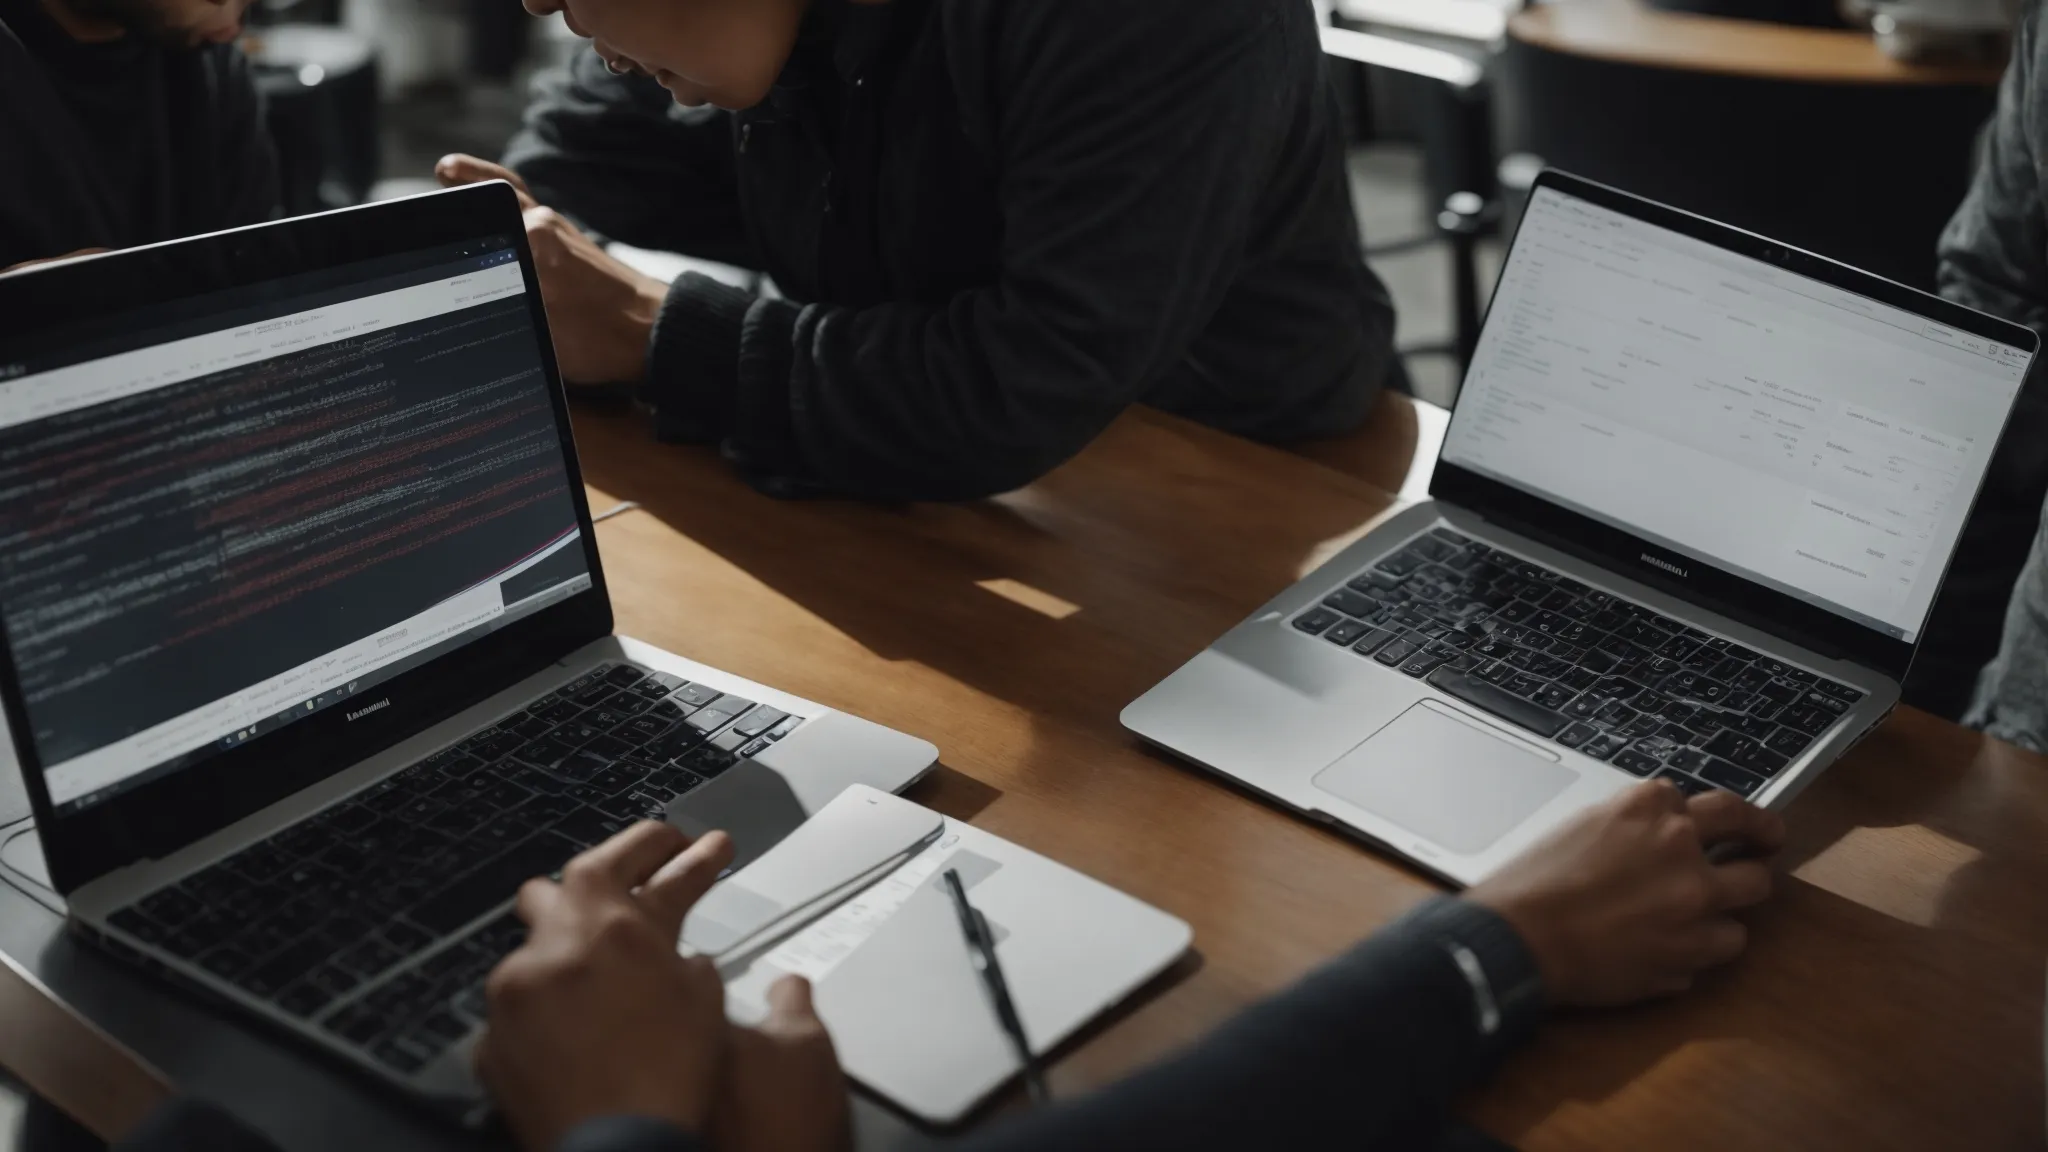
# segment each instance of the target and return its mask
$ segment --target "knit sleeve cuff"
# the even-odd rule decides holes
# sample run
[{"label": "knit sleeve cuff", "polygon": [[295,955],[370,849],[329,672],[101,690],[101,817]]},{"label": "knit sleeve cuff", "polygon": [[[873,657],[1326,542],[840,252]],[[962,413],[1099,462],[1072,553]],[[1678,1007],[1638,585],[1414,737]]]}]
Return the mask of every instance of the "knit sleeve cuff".
[{"label": "knit sleeve cuff", "polygon": [[796,430],[795,397],[802,392],[796,374],[814,371],[813,358],[799,354],[799,347],[814,336],[822,309],[807,309],[786,301],[762,299],[749,308],[743,327],[732,416],[723,445],[725,457],[749,482],[768,494],[787,498],[817,495],[825,491],[806,461]]},{"label": "knit sleeve cuff", "polygon": [[1478,1057],[1482,1069],[1491,1070],[1508,1054],[1532,1038],[1546,1015],[1547,1005],[1536,961],[1517,931],[1494,911],[1463,899],[1443,898],[1429,901],[1404,918],[1399,930],[1417,937],[1432,939],[1472,989],[1475,1031],[1479,1038]]},{"label": "knit sleeve cuff", "polygon": [[650,336],[645,379],[638,397],[656,411],[656,436],[665,442],[708,443],[721,439],[730,424],[735,390],[739,381],[742,335],[749,309],[757,302],[753,294],[697,273],[686,273],[673,282]]}]

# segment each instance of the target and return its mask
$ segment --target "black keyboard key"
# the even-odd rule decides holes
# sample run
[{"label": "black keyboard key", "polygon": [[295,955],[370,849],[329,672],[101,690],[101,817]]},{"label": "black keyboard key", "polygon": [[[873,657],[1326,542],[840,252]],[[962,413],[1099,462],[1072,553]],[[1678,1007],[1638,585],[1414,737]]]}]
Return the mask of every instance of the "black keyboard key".
[{"label": "black keyboard key", "polygon": [[1449,695],[1545,737],[1553,737],[1567,726],[1565,716],[1468,674],[1440,670],[1430,676],[1428,682]]},{"label": "black keyboard key", "polygon": [[1709,704],[1719,704],[1726,700],[1731,691],[1728,685],[1712,679],[1700,678],[1694,683],[1676,694],[1688,699]]},{"label": "black keyboard key", "polygon": [[1651,715],[1639,715],[1616,729],[1620,734],[1632,739],[1641,739],[1658,735],[1665,725],[1661,718]]},{"label": "black keyboard key", "polygon": [[1847,702],[1814,690],[1807,693],[1797,702],[1801,705],[1817,709],[1837,717],[1846,713],[1850,706]]},{"label": "black keyboard key", "polygon": [[335,961],[339,966],[366,979],[380,975],[404,958],[405,953],[388,942],[376,937],[357,944],[340,953]]},{"label": "black keyboard key", "polygon": [[331,953],[331,947],[324,941],[308,937],[286,947],[235,978],[234,983],[248,992],[266,998],[273,997],[326,961]]},{"label": "black keyboard key", "polygon": [[1648,776],[1659,770],[1662,766],[1657,760],[1633,748],[1627,748],[1614,753],[1608,761],[1613,765],[1638,776]]},{"label": "black keyboard key", "polygon": [[631,686],[641,680],[645,674],[641,669],[628,665],[620,665],[605,674],[603,679],[616,687],[623,688]]},{"label": "black keyboard key", "polygon": [[583,749],[564,759],[552,769],[553,774],[563,779],[575,782],[587,782],[597,774],[610,768],[616,761],[615,757],[607,756],[590,749]]},{"label": "black keyboard key", "polygon": [[1398,666],[1417,651],[1417,645],[1407,640],[1398,639],[1381,647],[1374,657],[1377,662],[1392,667]]},{"label": "black keyboard key", "polygon": [[1600,760],[1607,760],[1627,747],[1628,741],[1624,738],[1608,733],[1602,733],[1586,741],[1579,749],[1582,753]]},{"label": "black keyboard key", "polygon": [[1297,630],[1313,635],[1318,635],[1343,618],[1338,613],[1322,608],[1317,608],[1295,619],[1292,624]]},{"label": "black keyboard key", "polygon": [[1617,700],[1610,703],[1599,711],[1594,718],[1596,722],[1615,727],[1623,726],[1637,719],[1640,714],[1636,710]]},{"label": "black keyboard key", "polygon": [[1612,703],[1611,699],[1600,695],[1595,691],[1587,691],[1560,709],[1570,718],[1579,721],[1592,721],[1604,709]]},{"label": "black keyboard key", "polygon": [[1698,795],[1711,790],[1711,786],[1685,773],[1666,768],[1656,774],[1655,779],[1671,781],[1682,794],[1689,796]]},{"label": "black keyboard key", "polygon": [[[1810,678],[1803,682],[1815,690],[1850,705],[1860,702],[1865,694],[1859,690],[1837,682],[1821,680],[1809,673],[1803,673]],[[1796,675],[1788,678],[1798,680]]]},{"label": "black keyboard key", "polygon": [[697,748],[678,761],[681,766],[705,778],[715,778],[730,768],[739,759],[732,752],[708,743]]},{"label": "black keyboard key", "polygon": [[1738,732],[1753,739],[1762,740],[1772,735],[1778,729],[1771,722],[1753,715],[1732,715],[1723,713],[1720,717],[1721,722],[1726,729]]},{"label": "black keyboard key", "polygon": [[551,832],[543,832],[472,871],[411,911],[409,918],[437,936],[445,936],[512,897],[526,880],[554,874],[583,847]]},{"label": "black keyboard key", "polygon": [[759,706],[744,715],[740,721],[734,725],[735,730],[751,737],[762,735],[787,718],[788,714],[774,708],[765,706]]},{"label": "black keyboard key", "polygon": [[1572,723],[1554,737],[1558,743],[1568,748],[1576,749],[1600,734],[1598,730],[1584,723]]},{"label": "black keyboard key", "polygon": [[199,913],[201,906],[197,899],[174,885],[159,891],[141,901],[135,908],[157,924],[167,927],[175,927]]},{"label": "black keyboard key", "polygon": [[312,1017],[334,1000],[332,995],[309,981],[303,981],[289,988],[276,999],[276,1003],[288,1014],[301,1018]]},{"label": "black keyboard key", "polygon": [[1752,739],[1732,730],[1725,730],[1718,733],[1703,746],[1705,751],[1710,755],[1725,758],[1732,758],[1755,743]]},{"label": "black keyboard key", "polygon": [[1700,777],[1709,783],[1745,797],[1753,796],[1765,783],[1764,779],[1717,757],[1709,760],[1699,771]]},{"label": "black keyboard key", "polygon": [[1369,618],[1378,612],[1381,606],[1377,601],[1358,592],[1346,588],[1338,590],[1325,598],[1322,603],[1326,607],[1356,618]]},{"label": "black keyboard key", "polygon": [[1352,650],[1362,655],[1372,655],[1395,638],[1395,633],[1383,629],[1375,628],[1368,632],[1352,646]]},{"label": "black keyboard key", "polygon": [[1665,762],[1672,767],[1695,773],[1705,765],[1709,758],[1705,752],[1697,748],[1682,748],[1667,756]]},{"label": "black keyboard key", "polygon": [[595,707],[617,694],[617,689],[609,683],[601,681],[591,684],[578,691],[568,694],[568,699],[575,704],[585,708]]},{"label": "black keyboard key", "polygon": [[1788,758],[1752,741],[1738,755],[1727,757],[1729,761],[1738,767],[1762,777],[1769,777],[1781,771],[1789,762]]},{"label": "black keyboard key", "polygon": [[1800,694],[1800,689],[1791,683],[1780,680],[1773,680],[1756,689],[1760,697],[1780,705],[1791,704]]},{"label": "black keyboard key", "polygon": [[597,846],[630,826],[635,821],[616,817],[587,806],[580,806],[577,810],[553,825],[553,833],[569,840],[578,846],[579,850]]},{"label": "black keyboard key", "polygon": [[1817,738],[1835,723],[1836,716],[1823,710],[1795,704],[1781,712],[1777,719],[1778,723]]},{"label": "black keyboard key", "polygon": [[736,718],[738,714],[736,711],[729,711],[723,707],[724,697],[716,704],[699,709],[685,721],[688,726],[707,735],[719,730]]},{"label": "black keyboard key", "polygon": [[1447,656],[1431,651],[1419,651],[1400,665],[1400,671],[1412,677],[1425,677],[1447,663]]},{"label": "black keyboard key", "polygon": [[[1350,646],[1372,629],[1370,625],[1347,619],[1338,623],[1323,633],[1322,638],[1330,643],[1341,646]],[[742,723],[751,723],[752,716]]]},{"label": "black keyboard key", "polygon": [[1790,728],[1779,728],[1765,740],[1765,746],[1785,757],[1796,757],[1802,753],[1811,745],[1813,737],[1805,733]]}]

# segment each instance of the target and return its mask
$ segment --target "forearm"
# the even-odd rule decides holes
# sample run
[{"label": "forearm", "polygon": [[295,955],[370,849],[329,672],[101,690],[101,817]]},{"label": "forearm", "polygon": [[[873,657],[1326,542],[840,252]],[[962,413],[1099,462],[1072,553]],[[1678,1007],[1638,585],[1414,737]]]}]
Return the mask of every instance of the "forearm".
[{"label": "forearm", "polygon": [[[1246,1012],[1186,1053],[1098,1093],[1005,1123],[961,1142],[958,1152],[1161,1148],[1177,1152],[1252,1147],[1395,1149],[1435,1147],[1449,1123],[1454,1095],[1483,1076],[1532,1033],[1544,1013],[1532,958],[1510,928],[1493,913],[1463,901],[1439,900],[1419,909],[1291,990]],[[1498,1018],[1487,1031],[1483,1002],[1454,955],[1460,950],[1482,969]]]}]

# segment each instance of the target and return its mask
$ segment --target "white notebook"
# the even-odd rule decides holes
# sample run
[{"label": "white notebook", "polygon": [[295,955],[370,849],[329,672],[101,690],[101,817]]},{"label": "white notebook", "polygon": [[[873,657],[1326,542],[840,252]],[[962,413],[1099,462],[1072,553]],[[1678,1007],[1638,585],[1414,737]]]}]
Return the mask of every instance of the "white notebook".
[{"label": "white notebook", "polygon": [[973,965],[955,908],[938,878],[948,867],[959,869],[971,901],[996,931],[997,952],[1032,1048],[1042,1056],[1181,958],[1193,938],[1188,924],[1096,880],[962,822],[949,820],[936,840],[910,860],[738,970],[727,970],[728,1014],[743,1024],[764,1016],[766,989],[785,972],[805,975],[815,985],[815,1001],[849,1077],[922,1119],[939,1124],[955,1123],[1021,1070]]}]

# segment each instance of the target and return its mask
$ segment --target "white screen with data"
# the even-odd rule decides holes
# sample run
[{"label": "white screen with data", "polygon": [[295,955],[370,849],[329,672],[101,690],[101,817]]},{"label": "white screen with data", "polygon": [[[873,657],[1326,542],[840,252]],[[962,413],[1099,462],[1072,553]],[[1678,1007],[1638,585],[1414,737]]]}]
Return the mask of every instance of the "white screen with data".
[{"label": "white screen with data", "polygon": [[1444,459],[1911,642],[1918,636],[2031,354],[1716,247],[1547,187],[1535,192],[1507,263],[1443,450]]}]

